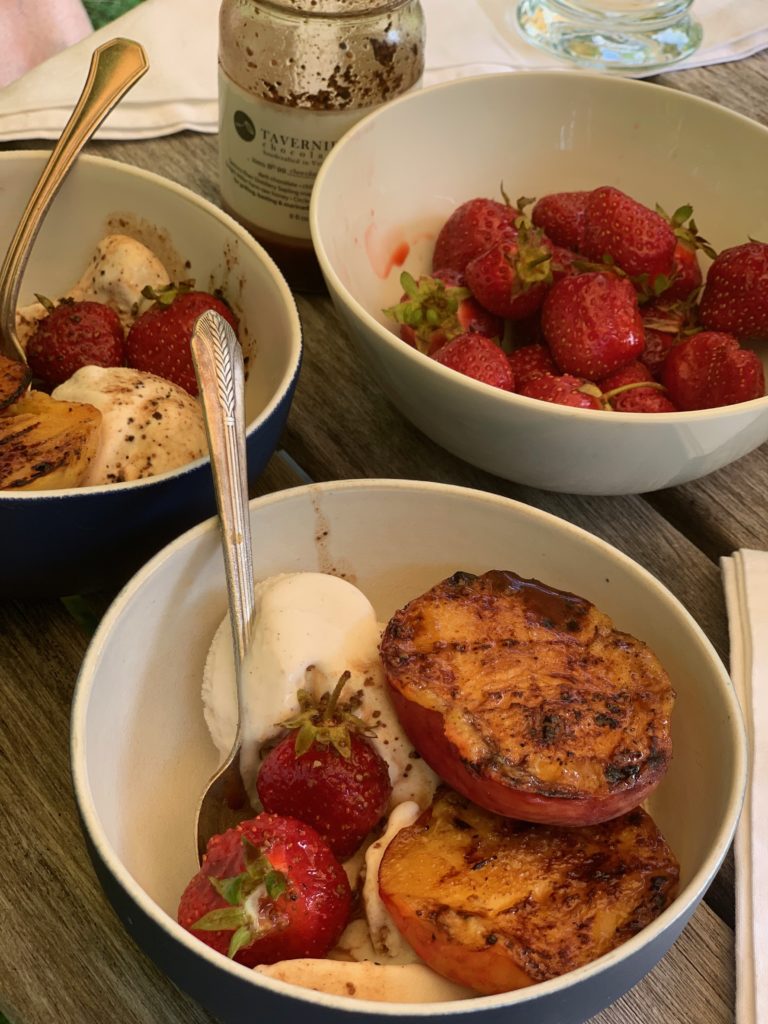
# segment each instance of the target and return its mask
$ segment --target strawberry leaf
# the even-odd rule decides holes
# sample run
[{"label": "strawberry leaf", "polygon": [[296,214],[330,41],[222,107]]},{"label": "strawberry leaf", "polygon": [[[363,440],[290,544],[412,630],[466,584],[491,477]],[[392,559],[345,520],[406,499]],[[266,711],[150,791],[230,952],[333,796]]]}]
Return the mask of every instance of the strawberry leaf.
[{"label": "strawberry leaf", "polygon": [[354,713],[361,703],[360,695],[354,695],[347,701],[340,703],[339,699],[342,689],[351,676],[346,670],[339,679],[333,691],[324,693],[316,702],[306,690],[298,690],[297,697],[301,712],[278,724],[287,729],[297,731],[294,748],[296,758],[305,755],[314,745],[331,746],[343,757],[348,758],[351,754],[350,732],[371,736],[373,732],[367,724]]},{"label": "strawberry leaf", "polygon": [[311,721],[305,721],[300,726],[297,732],[295,743],[295,754],[297,758],[307,753],[314,743],[316,734],[316,730]]},{"label": "strawberry leaf", "polygon": [[449,286],[439,278],[424,276],[417,281],[405,270],[399,278],[405,298],[399,303],[383,309],[384,314],[397,322],[413,329],[418,350],[424,352],[428,350],[434,332],[440,329],[448,340],[462,332],[457,313],[461,303],[472,295],[467,287]]},{"label": "strawberry leaf", "polygon": [[196,930],[208,931],[231,930],[238,929],[247,922],[247,915],[242,907],[229,907],[212,910],[190,926]]},{"label": "strawberry leaf", "polygon": [[45,296],[38,293],[34,293],[37,300],[46,310],[49,314],[55,307],[54,302]]},{"label": "strawberry leaf", "polygon": [[[678,208],[673,214],[670,220],[673,227],[677,227],[682,225],[693,216],[693,208],[689,203]],[[691,229],[695,226],[691,223]]]},{"label": "strawberry leaf", "polygon": [[285,876],[282,872],[276,870],[272,870],[266,873],[264,880],[264,884],[268,895],[270,899],[275,900],[279,898],[287,889],[287,880]]},{"label": "strawberry leaf", "polygon": [[209,882],[219,895],[229,904],[233,906],[241,906],[244,900],[253,887],[253,881],[247,872],[239,875],[223,879],[209,876]]},{"label": "strawberry leaf", "polygon": [[400,283],[404,293],[411,298],[418,298],[419,294],[419,290],[417,282],[409,272],[403,271],[400,277]]},{"label": "strawberry leaf", "polygon": [[235,931],[230,942],[227,954],[228,958],[234,958],[240,950],[252,944],[257,936],[252,931],[248,924],[244,924]]}]

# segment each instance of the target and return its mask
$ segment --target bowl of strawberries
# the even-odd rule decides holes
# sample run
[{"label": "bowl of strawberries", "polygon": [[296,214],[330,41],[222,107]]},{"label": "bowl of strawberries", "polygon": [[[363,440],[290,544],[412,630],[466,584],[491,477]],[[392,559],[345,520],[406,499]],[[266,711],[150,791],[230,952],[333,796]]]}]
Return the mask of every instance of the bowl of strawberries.
[{"label": "bowl of strawberries", "polygon": [[721,660],[691,615],[652,575],[610,545],[550,515],[490,493],[415,481],[356,480],[307,486],[253,500],[249,509],[254,533],[271,539],[255,551],[254,612],[240,719],[242,793],[222,809],[221,825],[199,858],[195,811],[209,777],[226,758],[238,732],[233,651],[216,520],[198,525],[157,554],[125,587],[102,620],[85,657],[74,696],[71,745],[74,791],[96,873],[131,937],[171,978],[224,1024],[264,1019],[313,1023],[434,1019],[581,1024],[629,990],[670,949],[717,871],[731,843],[746,781],[746,743],[736,698]]},{"label": "bowl of strawberries", "polygon": [[[69,595],[117,586],[170,538],[216,511],[207,446],[189,345],[193,323],[202,312],[213,308],[230,322],[242,344],[247,368],[246,411],[249,478],[252,484],[272,454],[288,412],[300,364],[301,332],[294,300],[278,268],[250,235],[213,204],[164,178],[114,161],[83,155],[65,183],[38,236],[21,285],[15,325],[26,362],[0,358],[0,511],[6,540],[1,589],[5,595]],[[9,243],[18,215],[42,170],[45,153],[17,151],[0,155],[4,184],[0,208],[0,247]]]},{"label": "bowl of strawberries", "polygon": [[[562,72],[524,72],[458,80],[410,94],[368,116],[335,146],[316,181],[310,215],[315,248],[337,312],[393,403],[425,434],[466,461],[513,481],[555,491],[603,494],[641,493],[699,478],[739,458],[767,440],[768,290],[768,189],[756,169],[768,154],[768,130],[714,104],[644,82]],[[446,124],[455,137],[473,140],[445,152]],[[408,138],[409,160],[402,160],[400,140]],[[750,154],[735,167],[729,152]]]}]

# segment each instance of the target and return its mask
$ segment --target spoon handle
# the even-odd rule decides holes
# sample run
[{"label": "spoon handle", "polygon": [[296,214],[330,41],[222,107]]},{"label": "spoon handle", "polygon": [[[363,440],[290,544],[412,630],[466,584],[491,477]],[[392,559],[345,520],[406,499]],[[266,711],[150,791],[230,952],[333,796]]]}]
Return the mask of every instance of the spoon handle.
[{"label": "spoon handle", "polygon": [[116,38],[94,50],[87,79],[79,99],[47,162],[24,211],[0,269],[0,347],[8,358],[25,360],[16,336],[15,317],[20,284],[30,251],[47,211],[61,184],[82,147],[125,93],[143,76],[149,66],[145,52],[141,45],[128,39]]},{"label": "spoon handle", "polygon": [[[242,664],[248,647],[254,607],[253,567],[247,484],[244,401],[244,370],[242,349],[231,326],[216,311],[208,311],[197,319],[191,341],[191,349],[197,377],[211,460],[221,532],[234,644],[236,678],[239,692]],[[239,726],[235,747],[239,744]]]}]

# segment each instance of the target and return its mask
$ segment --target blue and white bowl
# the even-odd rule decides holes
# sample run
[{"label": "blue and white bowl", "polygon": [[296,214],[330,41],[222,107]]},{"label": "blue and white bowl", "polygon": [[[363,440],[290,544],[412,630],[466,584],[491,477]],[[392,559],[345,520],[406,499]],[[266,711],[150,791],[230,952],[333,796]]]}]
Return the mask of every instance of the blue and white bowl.
[{"label": "blue and white bowl", "polygon": [[[276,446],[292,400],[301,358],[301,327],[293,297],[279,270],[258,243],[237,223],[211,203],[166,178],[115,161],[81,155],[57,197],[38,236],[21,287],[20,304],[32,303],[36,292],[56,296],[76,283],[101,237],[114,230],[135,234],[154,249],[169,269],[175,266],[201,288],[222,286],[240,318],[242,340],[249,367],[246,396],[248,470],[251,483],[261,473]],[[74,489],[24,491],[0,490],[0,529],[3,539],[3,562],[0,574],[0,595],[67,595],[97,589],[124,580],[168,540],[216,511],[208,457],[154,477],[139,481]],[[0,251],[7,245],[48,154],[18,150],[0,154]]]},{"label": "blue and white bowl", "polygon": [[163,550],[130,581],[105,615],[84,660],[73,703],[71,753],[75,793],[92,861],[106,893],[133,939],[173,980],[225,1024],[382,1024],[384,1020],[420,1024],[437,1020],[473,1024],[580,1024],[632,988],[667,952],[695,910],[729,848],[741,806],[746,776],[746,742],[736,697],[720,658],[690,614],[655,577],[610,545],[551,515],[492,494],[427,482],[360,480],[310,485],[256,499],[250,505],[254,537],[269,540],[254,546],[255,578],[303,570],[333,572],[361,587],[383,622],[401,605],[457,570],[509,569],[587,598],[611,616],[617,628],[647,641],[667,669],[678,696],[672,719],[674,756],[669,770],[649,801],[649,809],[681,864],[680,892],[657,919],[614,951],[569,974],[516,992],[444,1002],[373,1002],[317,992],[259,974],[216,953],[177,924],[175,916],[181,891],[197,869],[194,821],[198,800],[219,759],[203,717],[201,686],[209,643],[226,612],[226,589],[216,520],[197,526]]}]

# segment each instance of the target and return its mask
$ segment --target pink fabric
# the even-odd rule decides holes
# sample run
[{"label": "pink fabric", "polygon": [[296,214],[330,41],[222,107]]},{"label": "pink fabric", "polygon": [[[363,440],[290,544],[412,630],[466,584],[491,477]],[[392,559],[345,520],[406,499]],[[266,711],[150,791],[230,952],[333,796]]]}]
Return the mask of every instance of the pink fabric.
[{"label": "pink fabric", "polygon": [[0,0],[0,87],[10,84],[31,68],[69,46],[81,40],[93,30],[81,0]]}]

